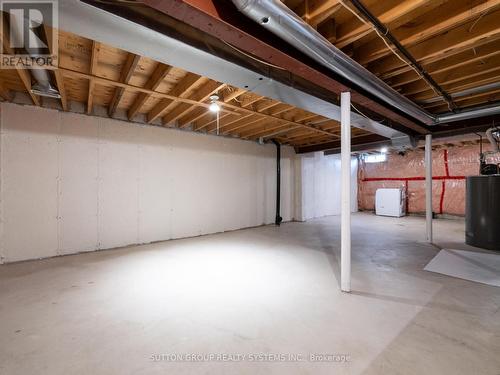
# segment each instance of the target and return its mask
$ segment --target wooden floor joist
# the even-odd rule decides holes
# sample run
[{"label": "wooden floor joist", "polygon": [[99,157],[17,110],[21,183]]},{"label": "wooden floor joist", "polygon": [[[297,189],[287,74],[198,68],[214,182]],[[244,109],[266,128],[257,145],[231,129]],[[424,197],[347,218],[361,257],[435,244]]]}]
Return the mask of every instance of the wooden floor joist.
[{"label": "wooden floor joist", "polygon": [[[155,70],[152,75],[146,83],[145,88],[154,91],[160,85],[163,80],[168,74],[171,71],[172,67],[160,63]],[[127,115],[129,119],[133,119],[135,116],[141,109],[145,102],[149,99],[151,94],[144,92],[140,92],[131,107],[129,109]]]},{"label": "wooden floor joist", "polygon": [[[91,60],[89,74],[90,76],[94,76],[96,72],[99,55],[100,47],[100,43],[93,40],[92,45]],[[93,78],[90,78],[89,81],[88,86],[87,113],[88,114],[92,113],[93,101],[93,93],[95,82]]]},{"label": "wooden floor joist", "polygon": [[[408,98],[417,102],[436,96],[436,91],[429,88],[429,82],[435,82],[434,87],[440,87],[448,96],[463,87],[471,88],[480,86],[482,82],[499,82],[500,78],[497,60],[500,52],[500,0],[408,0],[379,2],[368,0],[361,1],[365,8],[386,26],[398,44],[404,47],[423,69],[417,74],[411,64],[402,60],[400,52],[379,33],[375,33],[372,23],[361,15],[350,0],[337,1],[317,0],[284,0],[284,2],[304,20],[314,27],[336,46]],[[494,92],[480,94],[474,99],[479,104],[492,102],[496,97]],[[458,109],[470,108],[472,100],[458,100]],[[321,19],[322,24],[312,25],[312,17],[322,17],[317,11],[324,8],[324,15]],[[330,15],[325,11],[338,2],[343,7]],[[443,102],[427,107],[430,111],[443,110]],[[328,22],[336,27],[333,31],[323,26]],[[333,39],[324,33],[335,34]]]},{"label": "wooden floor joist", "polygon": [[[123,83],[128,84],[135,70],[140,59],[140,56],[129,52],[126,61],[121,71],[119,82]],[[126,90],[122,87],[117,87],[114,92],[114,94],[108,109],[108,113],[110,117],[113,117],[123,95]]]}]

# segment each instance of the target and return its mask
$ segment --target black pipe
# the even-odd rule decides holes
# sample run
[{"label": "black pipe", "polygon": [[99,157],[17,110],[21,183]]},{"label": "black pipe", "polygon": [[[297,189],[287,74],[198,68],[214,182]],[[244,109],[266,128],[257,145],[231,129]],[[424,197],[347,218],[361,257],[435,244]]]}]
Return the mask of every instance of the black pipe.
[{"label": "black pipe", "polygon": [[277,179],[276,202],[276,208],[275,225],[279,226],[282,221],[282,217],[280,215],[280,208],[281,190],[280,185],[281,187],[281,170],[280,166],[281,162],[281,147],[280,143],[276,140],[273,139],[272,141],[276,146],[276,167]]},{"label": "black pipe", "polygon": [[382,34],[381,37],[387,40],[396,47],[399,51],[419,73],[435,91],[439,93],[446,103],[450,106],[451,110],[455,110],[457,108],[451,97],[431,76],[416,60],[402,44],[396,39],[385,25],[375,16],[358,0],[350,0],[351,2],[362,15],[369,20],[370,23]]}]

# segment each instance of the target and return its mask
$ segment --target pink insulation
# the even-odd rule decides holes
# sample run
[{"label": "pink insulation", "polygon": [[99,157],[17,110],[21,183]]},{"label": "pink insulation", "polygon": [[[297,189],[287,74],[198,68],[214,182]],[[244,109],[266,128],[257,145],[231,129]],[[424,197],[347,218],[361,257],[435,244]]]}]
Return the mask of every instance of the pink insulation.
[{"label": "pink insulation", "polygon": [[[407,213],[421,213],[425,211],[425,179],[424,150],[419,150],[409,151],[405,155],[389,154],[386,162],[376,163],[366,163],[362,160],[359,165],[358,182],[358,204],[360,210],[374,210],[375,191],[380,188],[393,187],[404,187],[407,192]],[[447,145],[433,151],[433,211],[440,214],[465,215],[465,176],[479,175],[479,144],[463,146]],[[496,157],[489,162],[500,163],[500,158]],[[490,149],[489,145],[484,145],[484,152]]]}]

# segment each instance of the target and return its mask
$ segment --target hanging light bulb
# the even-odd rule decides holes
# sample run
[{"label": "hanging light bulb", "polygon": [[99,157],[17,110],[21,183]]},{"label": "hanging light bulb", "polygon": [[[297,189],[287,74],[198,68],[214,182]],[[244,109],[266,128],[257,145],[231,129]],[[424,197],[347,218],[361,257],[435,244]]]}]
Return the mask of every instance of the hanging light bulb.
[{"label": "hanging light bulb", "polygon": [[220,111],[220,106],[215,102],[214,102],[210,104],[209,109],[209,110],[213,112],[217,112]]},{"label": "hanging light bulb", "polygon": [[210,97],[211,103],[209,107],[209,110],[213,112],[218,112],[220,111],[220,107],[217,102],[218,98],[219,99],[218,95],[213,95],[211,96]]}]

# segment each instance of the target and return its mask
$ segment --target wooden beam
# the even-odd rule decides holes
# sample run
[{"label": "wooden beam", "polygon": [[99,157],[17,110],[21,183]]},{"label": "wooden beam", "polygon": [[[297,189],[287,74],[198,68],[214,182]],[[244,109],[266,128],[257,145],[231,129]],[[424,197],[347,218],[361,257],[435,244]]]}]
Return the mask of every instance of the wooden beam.
[{"label": "wooden beam", "polygon": [[31,76],[29,72],[25,69],[16,69],[19,76],[26,90],[30,96],[32,100],[35,105],[40,106],[40,101],[38,96],[34,95],[31,91],[32,86],[31,81]]},{"label": "wooden beam", "polygon": [[[239,121],[247,119],[253,116],[253,114],[238,115],[234,115],[226,114],[219,117],[219,129],[223,128]],[[197,131],[205,129],[207,126],[211,125],[216,122],[216,119],[212,119],[212,120],[208,122],[204,122],[199,125],[198,126],[195,122],[194,130]],[[215,127],[209,130],[210,131],[216,130],[216,124]],[[207,115],[211,115],[209,114],[207,113]]]},{"label": "wooden beam", "polygon": [[1,97],[6,101],[10,101],[12,100],[12,96],[10,92],[5,86],[3,82],[0,82],[0,97]]},{"label": "wooden beam", "polygon": [[252,139],[257,139],[262,136],[267,138],[267,137],[280,135],[287,134],[285,135],[294,134],[300,132],[300,133],[313,134],[317,136],[330,136],[322,133],[320,134],[316,133],[313,129],[309,128],[305,128],[299,125],[291,125],[287,122],[279,122],[275,124],[270,122],[258,127],[252,125],[251,129],[247,129],[239,135],[243,138]]},{"label": "wooden beam", "polygon": [[[189,123],[193,124],[193,130],[197,131],[202,130],[216,121],[213,117],[212,113],[199,109],[196,115],[193,115],[189,121],[182,121],[181,125],[184,127]],[[236,89],[232,87],[227,87],[230,89],[228,93],[221,96],[221,101],[225,103],[237,98],[247,92],[247,90],[241,89]],[[227,114],[219,116],[219,121],[227,116]],[[205,121],[200,120],[205,116]]]},{"label": "wooden beam", "polygon": [[[389,9],[381,9],[386,7],[387,2],[382,2],[376,3],[373,7],[372,13],[384,24],[390,23],[396,20],[396,19],[414,11],[420,7],[433,0],[411,0],[409,1],[404,1]],[[368,34],[373,31],[372,27],[368,24],[361,23],[356,17],[353,17],[352,21],[338,25],[336,46],[339,48],[343,48],[367,35]],[[355,9],[354,8],[351,4],[351,9]]]},{"label": "wooden beam", "polygon": [[245,136],[245,138],[256,140],[262,137],[265,138],[269,138],[278,136],[282,134],[285,134],[290,132],[301,128],[300,126],[290,127],[290,125],[288,124],[283,124],[265,129],[258,132],[254,132],[250,134]]},{"label": "wooden beam", "polygon": [[[193,130],[199,130],[194,127],[195,122],[200,119],[206,116],[207,116],[207,110],[203,108],[197,108],[196,110],[192,111],[190,115],[189,115],[184,118],[180,118],[182,116],[178,116],[179,120],[179,126],[180,128],[184,128],[191,124],[193,125]],[[219,119],[224,118],[225,115],[221,115]]]},{"label": "wooden beam", "polygon": [[[461,102],[465,102],[472,99],[483,98],[483,101],[487,101],[488,99],[494,95],[498,95],[500,93],[500,89],[495,89],[497,90],[492,90],[485,92],[483,92],[472,94],[467,95],[462,97],[458,97],[454,99],[458,106],[462,106]],[[427,109],[435,107],[442,107],[444,103],[440,102],[433,102],[435,103],[424,104],[423,106]]]},{"label": "wooden beam", "polygon": [[[340,143],[339,139],[334,141],[330,141],[322,142],[313,146],[302,147],[298,147],[296,150],[297,153],[304,153],[320,151],[331,149],[337,149],[340,147]],[[366,134],[361,136],[352,137],[351,141],[353,146],[367,144],[387,140],[389,139],[376,134]]]},{"label": "wooden beam", "polygon": [[335,43],[337,39],[336,24],[335,19],[331,18],[320,24],[317,29],[318,32],[332,43]]},{"label": "wooden beam", "polygon": [[[491,43],[472,49],[467,50],[458,54],[451,56],[433,63],[425,65],[425,68],[432,76],[449,71],[454,71],[460,68],[467,68],[467,65],[479,63],[486,61],[493,57],[500,55],[500,50],[498,47],[497,43]],[[389,79],[389,82],[392,87],[399,87],[419,80],[421,78],[412,70],[410,71],[396,76]]]},{"label": "wooden beam", "polygon": [[258,125],[262,125],[262,123],[267,121],[269,123],[273,124],[277,122],[279,120],[274,120],[273,122],[269,122],[269,120],[265,118],[256,116],[252,116],[254,117],[251,117],[250,121],[241,121],[235,124],[231,127],[229,128],[226,126],[224,130],[221,132],[224,136],[225,135],[231,134],[238,135],[236,132],[241,129],[246,127]]},{"label": "wooden beam", "polygon": [[296,122],[301,122],[310,120],[321,116],[318,115],[313,113],[306,113],[298,117],[295,117],[294,120]]},{"label": "wooden beam", "polygon": [[[193,127],[195,131],[202,130],[211,125],[217,122],[216,120],[210,112],[205,112],[203,115],[192,121],[195,122]],[[223,127],[252,116],[251,114],[244,115],[240,115],[240,117],[230,117],[226,114],[219,117],[219,123],[221,127]],[[227,103],[237,98],[247,92],[247,90],[241,89],[234,89],[227,95],[223,96],[222,102]],[[246,104],[241,105],[244,106],[248,105],[253,104],[253,102],[263,98],[259,96],[254,96],[252,101],[246,101]],[[207,117],[206,121],[200,121],[198,124],[197,120],[203,117]],[[216,130],[216,124],[215,127],[208,130],[211,131]],[[228,119],[231,122],[227,123]]]},{"label": "wooden beam", "polygon": [[[202,107],[209,108],[210,104],[197,102],[193,100],[185,98],[180,98],[174,97],[168,94],[163,93],[142,87],[140,87],[115,81],[103,77],[93,76],[89,75],[89,74],[65,68],[60,68],[61,72],[65,75],[69,77],[84,79],[93,79],[98,84],[105,86],[118,87],[122,87],[129,91],[136,92],[150,96],[155,97],[180,100],[179,101]],[[233,114],[239,115],[239,113],[226,108],[222,108],[221,111]]]},{"label": "wooden beam", "polygon": [[[92,40],[92,46],[91,57],[90,61],[89,74],[92,76],[96,75],[96,73],[98,62],[98,58],[100,50],[100,43]],[[87,106],[87,114],[90,114],[92,112],[93,104],[93,91],[95,84],[94,80],[90,78],[89,83],[88,93]]]},{"label": "wooden beam", "polygon": [[[283,137],[281,136],[287,137],[288,134],[302,128],[298,127],[291,128],[278,130],[277,130],[274,132],[266,134],[263,136],[262,137],[267,139],[272,138]],[[330,139],[329,136],[328,139]]]},{"label": "wooden beam", "polygon": [[466,90],[475,87],[482,86],[488,84],[495,83],[500,81],[500,74],[488,74],[483,77],[474,77],[473,79],[469,79],[463,82],[460,82],[460,85],[454,85],[451,89],[450,87],[450,92],[456,92]]},{"label": "wooden beam", "polygon": [[292,111],[296,108],[292,106],[284,103],[280,103],[281,107],[272,111],[270,114],[276,116],[283,113],[290,111]]},{"label": "wooden beam", "polygon": [[[500,75],[500,55],[498,55],[489,59],[471,64],[452,71],[448,71],[437,74],[433,74],[434,79],[442,86],[450,87],[450,85],[475,77],[481,76],[490,73],[497,75]],[[428,88],[423,81],[417,81],[401,87],[402,89],[402,93],[406,95],[414,95],[421,92],[427,91]]]},{"label": "wooden beam", "polygon": [[[486,15],[472,27],[472,22],[468,23],[456,28],[449,32],[438,36],[408,48],[409,53],[419,62],[423,64],[437,61],[452,55],[457,54],[473,47],[485,44],[491,41],[500,39],[500,24],[498,20],[500,16],[500,12],[498,11]],[[386,78],[390,77],[386,73],[396,70],[400,74],[411,69],[395,56],[389,56],[378,60],[369,66],[370,70],[375,74]]]},{"label": "wooden beam", "polygon": [[[262,96],[253,94],[241,99],[241,103],[237,105],[231,105],[227,102],[231,101],[226,98],[224,99],[222,103],[228,103],[227,105],[230,107],[233,106],[234,108],[241,109],[246,109],[246,107],[250,106],[264,98]],[[215,132],[217,129],[216,123],[216,119],[213,119],[212,123],[213,125],[210,130],[209,128],[207,132]],[[249,110],[251,111],[246,113],[249,114],[253,114],[258,113],[254,110]],[[221,127],[220,126],[219,130],[223,128]]]},{"label": "wooden beam", "polygon": [[232,91],[226,92],[228,93],[223,93],[222,98],[223,101],[226,102],[226,103],[236,99],[242,95],[248,92],[246,89],[235,88],[231,88]]},{"label": "wooden beam", "polygon": [[[485,105],[493,103],[498,103],[500,100],[500,90],[497,90],[479,94],[473,96],[457,99],[459,108],[464,109],[472,106]],[[433,112],[440,113],[444,112],[448,112],[446,106],[440,106],[435,108],[434,108]]]},{"label": "wooden beam", "polygon": [[[120,82],[128,84],[130,80],[133,75],[136,68],[141,57],[138,55],[131,53],[129,53],[123,66],[121,72],[119,80]],[[113,97],[108,107],[108,114],[111,118],[115,113],[117,108],[125,91],[125,89],[121,87],[116,87]]]},{"label": "wooden beam", "polygon": [[238,97],[247,92],[247,90],[238,88],[237,89],[233,89],[233,91],[228,93],[227,95],[223,95],[222,98],[223,101],[227,103],[234,99],[238,98]]},{"label": "wooden beam", "polygon": [[[260,136],[265,134],[274,132],[279,129],[287,129],[285,130],[289,131],[292,129],[288,123],[279,123],[275,125],[273,124],[266,124],[262,127],[260,127],[256,129],[248,129],[244,132],[240,133],[240,138],[251,139],[256,138],[256,139],[260,138]],[[299,128],[298,125],[297,128]]]},{"label": "wooden beam", "polygon": [[307,3],[305,0],[300,3],[299,8],[296,8],[295,11],[299,16],[312,26],[316,28],[319,24],[323,22],[335,14],[342,6],[339,0],[312,0]]},{"label": "wooden beam", "polygon": [[324,142],[328,141],[332,141],[331,137],[329,137],[322,135],[314,135],[308,134],[310,135],[305,135],[300,138],[293,140],[287,137],[287,135],[280,136],[276,137],[280,143],[284,143],[292,145],[295,147],[306,145],[314,143]]},{"label": "wooden beam", "polygon": [[[205,129],[207,127],[212,124],[216,121],[211,113],[206,111],[198,111],[199,114],[193,117],[190,121],[193,125],[193,129],[196,131]],[[222,95],[222,102],[229,102],[232,100],[237,98],[243,94],[247,92],[247,90],[241,89],[237,89],[231,88],[232,91],[225,95]],[[227,115],[227,114],[219,116],[220,121],[224,119]],[[205,116],[205,120],[201,120]]]},{"label": "wooden beam", "polygon": [[[492,73],[488,73],[481,75],[468,78],[463,81],[460,81],[460,84],[444,85],[446,89],[452,92],[456,92],[491,83],[500,81],[500,75],[497,69]],[[420,93],[410,96],[410,99],[416,101],[416,102],[428,99],[434,96],[436,94],[429,90],[429,91]]]},{"label": "wooden beam", "polygon": [[235,105],[235,106],[240,107],[247,108],[245,107],[251,106],[256,103],[262,100],[265,97],[251,93],[248,93],[248,94],[241,98],[241,102],[236,104]]},{"label": "wooden beam", "polygon": [[[146,83],[144,87],[145,88],[154,92],[159,85],[160,85],[164,78],[168,75],[172,68],[173,67],[160,63],[158,65]],[[140,110],[144,104],[150,97],[150,95],[144,92],[142,92],[137,95],[137,97],[130,107],[127,114],[129,120],[132,120],[135,116]]]},{"label": "wooden beam", "polygon": [[274,107],[275,107],[281,103],[272,99],[263,99],[263,100],[259,102],[259,103],[256,107],[256,111],[258,112],[262,112]]},{"label": "wooden beam", "polygon": [[[206,112],[206,110],[202,108],[196,108],[192,106],[184,105],[175,108],[172,112],[169,117],[171,118],[170,122],[178,121],[178,127],[183,128],[197,119],[202,117]],[[214,95],[227,86],[226,84],[214,81],[210,81],[199,89],[193,97],[193,99],[202,102],[208,100],[210,96]]]},{"label": "wooden beam", "polygon": [[[238,118],[232,117],[227,117],[227,115],[219,117],[220,125],[220,129],[225,127],[233,124],[241,120],[246,119],[252,116],[251,114],[247,114]],[[287,112],[296,111],[296,108],[288,104],[280,103],[281,107],[273,111],[269,114],[276,117],[281,114]],[[208,112],[205,116],[210,118],[206,121],[198,123],[195,123],[195,130],[201,130],[211,125],[213,126],[216,121]],[[213,127],[208,131],[213,131],[216,129]],[[260,102],[257,106],[257,112],[259,109]],[[252,103],[247,101],[247,105]],[[227,96],[224,101],[228,100]]]},{"label": "wooden beam", "polygon": [[287,139],[289,138],[284,137],[284,141],[288,142],[290,144],[294,145],[295,147],[299,147],[313,145],[330,141],[332,140],[328,138],[323,136],[314,135],[310,135],[308,136],[304,136],[300,138],[293,140]]},{"label": "wooden beam", "polygon": [[[169,94],[175,97],[181,98],[185,96],[187,92],[203,78],[198,75],[191,73],[187,73],[185,77],[183,78],[170,90]],[[147,120],[149,123],[153,121],[157,118],[167,113],[166,117],[169,117],[167,112],[174,108],[178,104],[176,100],[163,99],[147,114]],[[167,123],[168,120],[164,119],[164,123]]]},{"label": "wooden beam", "polygon": [[63,76],[59,70],[60,69],[55,69],[54,72],[57,88],[59,92],[62,109],[67,112],[69,109],[68,101],[65,87],[64,85],[64,81]]},{"label": "wooden beam", "polygon": [[[500,0],[489,0],[471,7],[470,1],[461,4],[456,1],[447,2],[442,6],[431,12],[423,15],[419,19],[415,20],[417,26],[413,27],[404,26],[393,31],[392,33],[401,44],[406,47],[421,42],[434,36],[440,34],[465,23],[472,19],[475,20],[480,16],[500,6]],[[362,46],[356,54],[357,61],[361,64],[365,65],[372,61],[391,54],[392,52],[388,49],[383,41],[378,39]]]},{"label": "wooden beam", "polygon": [[[61,73],[58,69],[53,70],[55,78],[58,91],[60,95],[61,106],[64,111],[68,111],[69,107],[68,108],[68,103],[63,77]],[[55,53],[52,49],[52,40],[53,30],[49,25],[44,24],[43,26],[47,40],[48,46],[51,54]],[[56,29],[55,32],[59,32]]]},{"label": "wooden beam", "polygon": [[[303,129],[298,129],[300,130],[295,131],[291,134],[286,134],[282,137],[288,140],[287,141],[291,142],[295,142],[300,141],[306,138],[308,139],[317,138],[322,138],[326,135],[322,134],[315,134],[310,132]],[[336,134],[336,138],[340,140],[340,135]]]},{"label": "wooden beam", "polygon": [[[216,116],[215,118],[211,112],[207,112],[206,117],[208,117],[208,122],[201,123],[195,124],[195,129],[200,130],[205,128],[210,125],[214,125],[207,131],[211,132],[216,130]],[[242,95],[246,91],[238,89],[230,95],[226,96],[222,101],[223,103],[227,103],[236,98]],[[262,99],[262,96],[251,95],[251,100],[247,98],[247,99],[239,105],[243,107],[253,104],[253,103]],[[220,120],[224,117],[220,116],[219,119]],[[222,122],[219,123],[222,124]]]},{"label": "wooden beam", "polygon": [[[254,111],[244,107],[240,107],[233,105],[228,104],[224,104],[226,107],[243,112],[243,113],[252,114],[258,115],[264,119],[264,118],[270,121],[278,120],[281,121],[286,122],[291,125],[300,126],[313,130],[313,131],[325,134],[330,135],[336,136],[336,134],[308,124],[298,123],[298,122],[285,119],[271,115]],[[319,115],[311,114],[306,114],[301,118],[303,122],[308,118],[315,117]],[[232,127],[229,132],[236,130]]]}]

